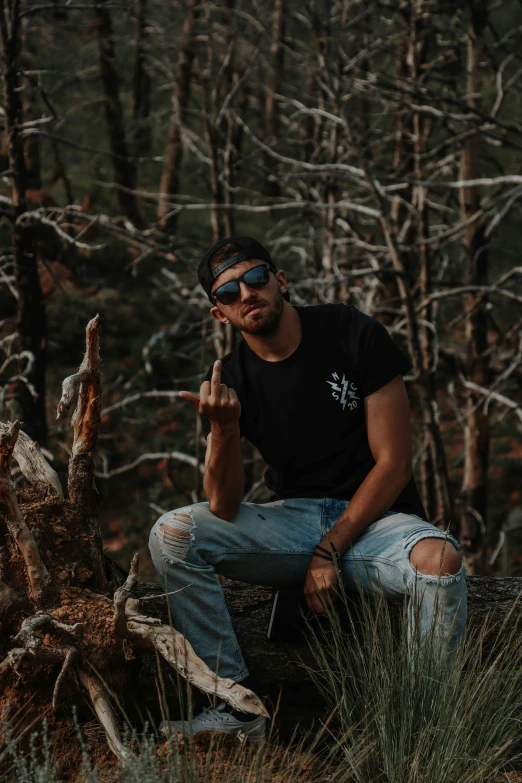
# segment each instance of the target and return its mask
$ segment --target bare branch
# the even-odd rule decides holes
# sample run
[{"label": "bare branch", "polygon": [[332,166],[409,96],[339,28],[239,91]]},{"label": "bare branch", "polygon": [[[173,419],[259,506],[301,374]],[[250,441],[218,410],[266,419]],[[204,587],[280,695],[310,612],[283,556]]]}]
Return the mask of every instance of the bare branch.
[{"label": "bare branch", "polygon": [[495,391],[466,380],[463,376],[460,376],[461,383],[466,388],[483,394],[485,400],[490,398],[495,400],[501,404],[514,411],[520,421],[522,422],[522,407],[514,401]]},{"label": "bare branch", "polygon": [[52,229],[61,240],[66,243],[81,249],[89,251],[94,251],[103,249],[106,245],[89,245],[78,241],[77,238],[68,234],[54,221],[44,216],[40,210],[34,210],[36,211],[26,212],[18,217],[17,221],[22,228],[29,229],[35,226],[42,225]]},{"label": "bare branch", "polygon": [[254,692],[229,679],[219,677],[197,656],[192,647],[183,635],[170,626],[151,624],[150,618],[143,618],[140,613],[137,600],[129,599],[126,605],[127,623],[129,630],[137,632],[142,642],[155,649],[162,655],[169,664],[192,684],[204,692],[215,695],[240,711],[262,715],[269,717],[268,712],[261,701]]},{"label": "bare branch", "polygon": [[164,625],[159,621],[142,615],[137,601],[130,598],[132,588],[138,579],[139,557],[135,554],[132,561],[126,582],[115,592],[114,601],[113,627],[117,636],[128,639],[135,645],[157,650],[168,662],[174,668],[191,683],[205,692],[215,694],[239,710],[268,716],[265,707],[254,693],[229,679],[220,678],[198,657],[186,639],[172,627]]},{"label": "bare branch", "polygon": [[97,507],[97,500],[94,484],[94,451],[97,443],[100,425],[101,378],[99,348],[99,327],[102,319],[97,314],[86,326],[86,350],[78,372],[64,381],[63,392],[58,408],[59,416],[65,406],[70,406],[79,385],[77,404],[71,420],[74,432],[72,451],[69,463],[68,483],[69,497],[72,503],[79,509],[89,533],[92,565],[98,589],[106,593],[109,589],[105,567]]},{"label": "bare branch", "polygon": [[20,428],[20,421],[15,421],[5,430],[0,430],[0,496],[6,507],[6,520],[7,526],[24,559],[26,567],[30,588],[31,597],[39,601],[43,591],[49,583],[49,574],[41,558],[35,539],[20,510],[15,491],[10,475],[12,456]]},{"label": "bare branch", "polygon": [[[14,458],[18,463],[23,474],[30,483],[36,485],[40,484],[50,489],[52,493],[56,495],[63,500],[63,490],[56,471],[51,467],[42,453],[37,442],[31,440],[27,434],[20,430],[14,448],[13,454]],[[0,422],[0,432],[6,433],[10,423],[4,424]]]},{"label": "bare branch", "polygon": [[132,759],[132,753],[123,745],[117,722],[107,692],[99,680],[93,675],[83,669],[79,669],[78,672],[81,682],[87,690],[96,714],[101,724],[105,731],[109,747],[118,758],[123,765],[128,764]]},{"label": "bare branch", "polygon": [[13,641],[18,644],[22,644],[26,650],[34,650],[42,645],[42,640],[36,633],[46,630],[60,635],[64,635],[75,637],[83,627],[83,623],[76,623],[72,625],[65,624],[58,621],[50,615],[45,613],[40,613],[30,617],[25,618],[17,635],[13,637]]},{"label": "bare branch", "polygon": [[503,175],[498,177],[488,178],[479,178],[467,180],[459,180],[447,182],[446,181],[418,180],[405,180],[411,184],[420,185],[427,188],[444,189],[462,189],[472,187],[491,187],[503,184],[522,184],[522,175]]},{"label": "bare branch", "polygon": [[65,378],[62,384],[62,395],[57,407],[57,411],[56,420],[59,420],[62,416],[65,409],[69,409],[76,398],[81,383],[89,378],[87,371],[79,372]]},{"label": "bare branch", "polygon": [[139,637],[136,631],[132,631],[128,628],[126,620],[125,609],[126,604],[131,594],[132,589],[138,580],[139,556],[137,552],[132,559],[128,576],[125,582],[121,587],[117,589],[114,595],[114,605],[113,626],[115,635],[121,638],[133,639]]},{"label": "bare branch", "polygon": [[169,399],[179,399],[179,391],[158,391],[154,390],[152,391],[143,392],[130,395],[101,410],[101,415],[102,417],[114,411],[143,398],[158,398],[165,397]]},{"label": "bare branch", "polygon": [[199,471],[204,474],[204,465],[198,462],[196,458],[190,455],[176,451],[169,452],[149,453],[142,454],[132,462],[109,471],[95,471],[94,475],[99,478],[108,479],[112,477],[132,470],[145,461],[153,461],[163,459],[171,459],[186,463],[194,467],[198,467]]},{"label": "bare branch", "polygon": [[59,691],[65,676],[72,665],[79,658],[79,651],[74,647],[70,647],[67,652],[62,667],[55,684],[52,700],[52,710],[57,711]]}]

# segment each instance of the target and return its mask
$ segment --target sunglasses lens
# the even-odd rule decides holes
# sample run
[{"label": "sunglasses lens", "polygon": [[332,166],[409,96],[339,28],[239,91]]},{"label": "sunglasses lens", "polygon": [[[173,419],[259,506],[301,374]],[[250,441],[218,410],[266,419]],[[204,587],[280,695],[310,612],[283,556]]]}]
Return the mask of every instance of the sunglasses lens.
[{"label": "sunglasses lens", "polygon": [[243,275],[236,280],[232,280],[220,286],[213,292],[213,296],[220,302],[225,305],[231,304],[239,298],[240,290],[239,281],[243,281],[248,287],[257,289],[262,287],[269,282],[269,269],[264,265],[260,265],[249,270]]},{"label": "sunglasses lens", "polygon": [[244,281],[249,287],[258,288],[267,284],[269,280],[269,273],[267,267],[263,265],[247,271],[243,277]]},{"label": "sunglasses lens", "polygon": [[236,281],[230,281],[217,288],[214,292],[214,296],[223,304],[228,305],[234,302],[238,298],[240,290],[239,285]]}]

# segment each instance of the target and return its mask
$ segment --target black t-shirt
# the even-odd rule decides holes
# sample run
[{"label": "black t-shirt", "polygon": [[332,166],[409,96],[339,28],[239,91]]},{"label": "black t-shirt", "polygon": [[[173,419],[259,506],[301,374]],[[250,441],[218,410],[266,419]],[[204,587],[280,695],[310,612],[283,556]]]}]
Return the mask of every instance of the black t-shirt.
[{"label": "black t-shirt", "polygon": [[[282,361],[270,362],[262,359],[243,341],[223,359],[222,382],[236,391],[241,404],[240,430],[242,435],[259,450],[268,467],[265,476],[266,485],[274,493],[271,500],[296,497],[351,499],[366,476],[375,464],[368,442],[363,400],[397,376],[406,373],[413,366],[395,344],[384,326],[352,306],[329,304],[295,308],[302,322],[302,338],[295,352]],[[426,517],[413,476],[390,509]],[[210,422],[202,416],[202,426],[206,437],[210,429]],[[211,379],[211,367],[205,378]]]}]

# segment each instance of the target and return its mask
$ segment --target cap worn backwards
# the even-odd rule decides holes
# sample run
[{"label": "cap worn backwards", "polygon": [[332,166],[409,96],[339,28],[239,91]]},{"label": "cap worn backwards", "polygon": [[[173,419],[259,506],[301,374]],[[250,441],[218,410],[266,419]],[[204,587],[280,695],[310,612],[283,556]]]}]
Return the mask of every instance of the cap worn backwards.
[{"label": "cap worn backwards", "polygon": [[[248,236],[233,236],[224,238],[216,242],[204,255],[198,267],[197,275],[200,283],[212,304],[214,304],[211,294],[212,285],[217,277],[224,271],[234,265],[243,261],[253,259],[259,259],[269,264],[273,271],[277,271],[277,268],[272,259],[269,252],[263,245],[253,238]],[[211,260],[215,253],[221,248],[229,244],[235,246],[241,252],[233,254],[218,265],[215,269],[211,269]]]}]

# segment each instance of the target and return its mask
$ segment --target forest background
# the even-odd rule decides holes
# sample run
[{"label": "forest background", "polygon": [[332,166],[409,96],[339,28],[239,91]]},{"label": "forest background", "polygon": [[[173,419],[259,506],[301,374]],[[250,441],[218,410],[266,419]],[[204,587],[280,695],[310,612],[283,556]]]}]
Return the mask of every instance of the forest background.
[{"label": "forest background", "polygon": [[[0,278],[0,422],[20,419],[64,481],[72,442],[69,424],[54,421],[63,379],[75,371],[83,353],[86,323],[101,314],[102,425],[95,463],[102,531],[107,552],[125,568],[134,550],[142,552],[142,576],[154,578],[146,548],[150,527],[161,512],[202,499],[204,441],[194,410],[177,398],[179,389],[197,389],[213,359],[233,349],[238,335],[214,321],[196,277],[197,262],[212,241],[223,235],[250,234],[262,241],[289,276],[292,303],[346,302],[381,320],[414,363],[407,381],[414,423],[414,471],[429,518],[459,535],[470,572],[519,575],[522,568],[521,454],[522,414],[522,267],[517,259],[522,190],[522,6],[516,0],[453,2],[418,0],[339,1],[248,0],[69,3],[1,0],[0,19],[4,89],[3,112]],[[247,500],[267,501],[261,456],[246,443]],[[15,465],[12,476],[19,487],[25,480]]]}]

